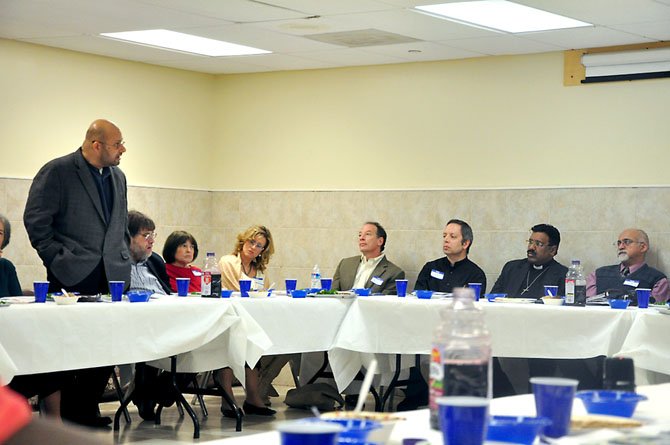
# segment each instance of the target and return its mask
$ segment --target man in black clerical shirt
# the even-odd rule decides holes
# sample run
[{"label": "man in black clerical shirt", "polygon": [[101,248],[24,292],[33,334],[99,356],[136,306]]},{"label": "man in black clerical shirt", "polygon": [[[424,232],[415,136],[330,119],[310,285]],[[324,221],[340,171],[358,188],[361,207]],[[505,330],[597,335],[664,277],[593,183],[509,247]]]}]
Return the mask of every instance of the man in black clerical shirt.
[{"label": "man in black clerical shirt", "polygon": [[456,219],[450,219],[443,230],[443,251],[446,256],[429,262],[424,265],[418,276],[414,290],[431,290],[441,292],[452,292],[454,287],[465,287],[469,283],[481,283],[481,293],[485,294],[486,284],[486,277],[484,271],[467,257],[473,241],[473,232],[469,224],[464,221]]},{"label": "man in black clerical shirt", "polygon": [[[469,283],[481,283],[481,293],[485,293],[486,285],[486,277],[484,271],[467,257],[473,241],[473,230],[464,220],[450,219],[443,230],[443,250],[445,257],[426,263],[419,274],[414,289],[419,290],[429,290],[441,292],[452,292],[454,287],[465,287]],[[428,362],[423,356],[421,361],[422,374],[420,369],[415,366],[411,368],[405,393],[406,397],[396,408],[400,411],[413,410],[428,403],[428,389],[425,376]]]},{"label": "man in black clerical shirt", "polygon": [[558,295],[564,295],[565,279],[568,268],[554,260],[554,256],[557,254],[560,242],[560,232],[553,226],[546,224],[539,224],[532,227],[530,236],[527,242],[527,258],[509,261],[503,268],[491,291],[493,293],[506,293],[508,297],[517,298],[541,298],[544,294],[544,285],[555,285],[559,287]]}]

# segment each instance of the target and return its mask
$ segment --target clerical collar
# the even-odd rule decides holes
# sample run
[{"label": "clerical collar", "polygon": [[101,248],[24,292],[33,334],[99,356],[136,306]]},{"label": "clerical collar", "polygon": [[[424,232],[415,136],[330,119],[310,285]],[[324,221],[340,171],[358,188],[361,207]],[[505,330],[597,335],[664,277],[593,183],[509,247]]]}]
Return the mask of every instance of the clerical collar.
[{"label": "clerical collar", "polygon": [[536,265],[534,264],[532,265],[533,269],[538,270],[542,270],[544,266],[545,265]]}]

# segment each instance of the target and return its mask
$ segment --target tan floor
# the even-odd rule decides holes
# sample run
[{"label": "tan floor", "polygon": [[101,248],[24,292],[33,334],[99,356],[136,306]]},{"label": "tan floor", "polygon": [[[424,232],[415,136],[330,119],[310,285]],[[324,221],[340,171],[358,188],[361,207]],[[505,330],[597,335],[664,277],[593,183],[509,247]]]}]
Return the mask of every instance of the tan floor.
[{"label": "tan floor", "polygon": [[[154,422],[144,421],[140,418],[132,402],[128,408],[133,422],[128,426],[122,418],[120,431],[116,434],[111,428],[103,430],[90,430],[93,435],[104,443],[115,444],[171,445],[176,444],[205,443],[213,440],[268,431],[274,429],[274,424],[279,421],[297,419],[312,416],[310,412],[287,407],[283,402],[286,392],[290,387],[277,386],[280,397],[272,398],[272,408],[277,410],[276,417],[251,416],[244,416],[241,432],[235,432],[235,420],[223,417],[220,412],[221,398],[213,396],[204,396],[209,415],[206,419],[198,405],[193,405],[194,410],[200,421],[200,440],[193,440],[193,423],[186,413],[182,419],[175,406],[164,409],[161,418],[161,425],[155,425]],[[113,417],[118,406],[118,401],[100,404],[101,414],[105,416]],[[236,401],[241,404],[245,397],[242,388],[235,388]],[[186,395],[188,401],[192,400],[190,395]]]},{"label": "tan floor", "polygon": [[[275,417],[251,416],[244,416],[241,432],[235,432],[235,420],[223,417],[220,412],[221,398],[213,396],[204,396],[209,415],[206,419],[197,405],[193,406],[194,410],[200,421],[200,440],[193,440],[193,422],[187,414],[181,419],[175,406],[163,410],[161,417],[161,425],[155,425],[154,422],[144,421],[140,418],[132,402],[128,408],[133,422],[128,426],[121,418],[121,427],[118,433],[113,432],[111,428],[100,430],[90,430],[90,433],[103,443],[114,444],[168,445],[202,443],[229,437],[259,433],[273,430],[276,422],[303,418],[312,416],[311,412],[287,407],[283,402],[286,393],[292,386],[275,386],[280,396],[271,399],[273,409],[278,410]],[[100,404],[101,414],[113,418],[119,403],[115,402]],[[241,403],[244,399],[244,393],[242,388],[236,387],[234,391],[237,403]],[[366,406],[374,406],[374,399],[370,395],[366,401]],[[191,395],[187,395],[187,400],[191,401]]]}]

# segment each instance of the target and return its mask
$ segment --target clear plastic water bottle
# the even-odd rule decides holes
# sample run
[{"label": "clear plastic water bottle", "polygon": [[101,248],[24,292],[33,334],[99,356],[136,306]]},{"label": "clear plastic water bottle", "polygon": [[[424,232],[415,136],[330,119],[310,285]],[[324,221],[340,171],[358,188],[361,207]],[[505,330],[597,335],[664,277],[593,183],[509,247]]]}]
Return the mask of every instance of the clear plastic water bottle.
[{"label": "clear plastic water bottle", "polygon": [[313,289],[320,289],[321,287],[321,273],[318,264],[315,264],[312,270],[310,278],[310,287]]},{"label": "clear plastic water bottle", "polygon": [[585,306],[586,302],[586,280],[580,260],[577,259],[573,259],[570,267],[566,275],[565,282],[565,305],[574,306]]},{"label": "clear plastic water bottle", "polygon": [[201,279],[201,296],[206,297],[219,298],[221,295],[221,273],[218,266],[218,262],[214,252],[207,252],[207,253],[203,269],[203,273]]},{"label": "clear plastic water bottle", "polygon": [[444,396],[470,396],[492,398],[492,360],[490,335],[485,324],[483,312],[474,305],[474,290],[467,288],[455,288],[452,302],[441,311],[441,322],[435,332],[431,355],[429,393],[430,423],[432,428],[439,430],[437,398]]}]

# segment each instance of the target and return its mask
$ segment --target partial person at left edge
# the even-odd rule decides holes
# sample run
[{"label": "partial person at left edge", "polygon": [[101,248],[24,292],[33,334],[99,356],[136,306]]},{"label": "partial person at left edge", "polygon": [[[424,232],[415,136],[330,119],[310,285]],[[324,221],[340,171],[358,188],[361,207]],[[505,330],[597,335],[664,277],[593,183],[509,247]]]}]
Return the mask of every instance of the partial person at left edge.
[{"label": "partial person at left edge", "polygon": [[[26,398],[38,396],[43,407],[42,415],[60,419],[60,403],[61,397],[60,390],[62,386],[63,373],[56,372],[33,375],[25,375],[17,376],[10,382],[9,387]],[[0,257],[0,297],[11,296],[18,296],[22,294],[21,288],[14,265],[7,259]],[[7,247],[11,238],[11,224],[5,216],[0,214],[0,252]]]},{"label": "partial person at left edge", "polygon": [[11,296],[18,296],[23,295],[14,264],[9,260],[2,257],[3,250],[9,243],[11,236],[11,225],[9,221],[4,215],[0,215],[0,297]]},{"label": "partial person at left edge", "polygon": [[[127,187],[125,175],[118,167],[121,157],[126,150],[121,131],[113,122],[98,118],[87,129],[82,145],[74,152],[51,161],[42,167],[33,180],[29,193],[24,214],[24,222],[30,241],[45,265],[51,293],[63,289],[88,295],[108,292],[108,280],[130,282],[130,268],[129,235],[127,227]],[[72,371],[62,393],[61,413],[63,418],[84,425],[98,427],[110,424],[112,419],[99,416],[98,403],[112,370],[111,366]]]}]

